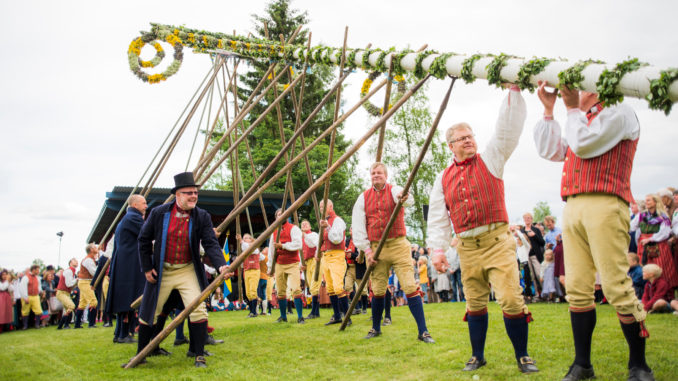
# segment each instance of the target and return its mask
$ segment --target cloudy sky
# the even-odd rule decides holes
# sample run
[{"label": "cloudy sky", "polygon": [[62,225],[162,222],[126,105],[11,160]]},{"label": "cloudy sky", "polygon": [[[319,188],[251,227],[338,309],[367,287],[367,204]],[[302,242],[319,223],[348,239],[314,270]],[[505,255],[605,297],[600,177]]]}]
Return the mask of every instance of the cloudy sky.
[{"label": "cloudy sky", "polygon": [[[85,241],[104,203],[105,193],[117,185],[134,185],[211,64],[208,56],[186,52],[184,63],[176,76],[156,86],[143,83],[129,72],[126,53],[129,43],[153,22],[180,25],[213,31],[245,33],[252,30],[251,14],[263,11],[264,1],[167,1],[63,2],[26,0],[5,3],[0,18],[0,129],[1,133],[0,194],[4,204],[0,228],[0,267],[22,269],[35,258],[56,264],[59,250],[58,231],[64,231],[61,259],[62,266],[71,257],[83,257]],[[678,38],[674,26],[678,4],[669,0],[641,4],[635,1],[431,1],[327,1],[295,0],[292,6],[309,12],[314,42],[340,47],[345,26],[349,26],[349,47],[418,47],[425,44],[434,49],[468,54],[503,52],[526,57],[535,56],[560,57],[572,60],[594,58],[615,63],[632,56],[660,67],[678,66]],[[546,162],[537,156],[531,132],[542,111],[534,94],[526,93],[529,115],[519,147],[506,165],[505,176],[509,214],[513,221],[540,200],[547,201],[558,217],[563,205],[558,196],[560,164]],[[629,99],[628,103],[637,111],[642,131],[632,178],[632,189],[637,198],[666,186],[678,186],[678,148],[678,116],[649,110],[644,101]],[[481,80],[471,85],[458,82],[440,128],[465,120],[475,127],[481,149],[489,138],[503,93]],[[185,139],[156,185],[172,186],[172,175],[185,168],[191,139]],[[351,118],[344,131],[350,138],[357,138],[371,121],[362,109]],[[346,106],[356,101],[365,73],[354,73],[345,92]],[[446,84],[435,80],[429,88],[432,109],[436,111]],[[562,120],[565,114],[561,106],[555,115]]]}]

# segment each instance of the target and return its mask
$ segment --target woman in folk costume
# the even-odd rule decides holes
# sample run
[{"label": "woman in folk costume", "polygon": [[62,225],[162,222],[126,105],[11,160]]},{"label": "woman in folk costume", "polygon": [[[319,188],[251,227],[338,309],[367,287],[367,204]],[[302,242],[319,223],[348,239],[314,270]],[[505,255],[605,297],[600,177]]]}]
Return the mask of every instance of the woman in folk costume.
[{"label": "woman in folk costume", "polygon": [[655,263],[661,267],[663,271],[663,276],[667,281],[671,288],[678,287],[678,274],[668,242],[671,231],[671,222],[666,213],[664,205],[656,194],[648,194],[645,199],[647,211],[642,212],[635,217],[631,222],[631,231],[640,231],[638,250],[638,254],[643,265],[651,263]]}]

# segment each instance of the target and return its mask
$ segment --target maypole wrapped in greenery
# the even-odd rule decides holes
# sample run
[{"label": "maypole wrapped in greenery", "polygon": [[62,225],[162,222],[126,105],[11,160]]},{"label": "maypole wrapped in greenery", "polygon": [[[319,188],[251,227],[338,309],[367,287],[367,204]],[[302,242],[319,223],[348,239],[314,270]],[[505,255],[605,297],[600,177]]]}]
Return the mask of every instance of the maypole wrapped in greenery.
[{"label": "maypole wrapped in greenery", "polygon": [[[550,86],[559,87],[564,85],[599,94],[599,98],[607,105],[617,104],[626,96],[646,99],[650,108],[661,110],[668,115],[674,102],[678,101],[678,68],[662,69],[640,62],[636,57],[611,66],[601,61],[588,60],[573,63],[561,59],[539,58],[526,59],[502,53],[498,55],[486,54],[465,55],[447,52],[442,53],[432,50],[413,52],[409,50],[397,51],[393,48],[387,49],[374,48],[370,49],[347,49],[347,67],[351,69],[360,68],[366,70],[383,72],[393,61],[394,75],[402,75],[406,72],[412,72],[418,79],[429,73],[438,78],[444,78],[449,75],[458,77],[469,83],[478,78],[486,79],[491,84],[498,85],[502,82],[515,83],[523,89],[533,91],[539,80],[547,81]],[[177,73],[183,58],[182,47],[186,46],[200,53],[232,52],[246,58],[261,60],[280,61],[300,66],[306,58],[306,48],[301,45],[284,45],[278,42],[152,23],[151,31],[132,41],[128,50],[130,69],[145,82],[158,83]],[[319,45],[311,48],[308,55],[310,65],[339,65],[342,49]],[[174,60],[164,72],[148,75],[141,68],[156,67],[165,56],[159,41],[169,43],[174,49]],[[156,50],[156,56],[150,61],[140,60],[141,48],[150,43]]]}]

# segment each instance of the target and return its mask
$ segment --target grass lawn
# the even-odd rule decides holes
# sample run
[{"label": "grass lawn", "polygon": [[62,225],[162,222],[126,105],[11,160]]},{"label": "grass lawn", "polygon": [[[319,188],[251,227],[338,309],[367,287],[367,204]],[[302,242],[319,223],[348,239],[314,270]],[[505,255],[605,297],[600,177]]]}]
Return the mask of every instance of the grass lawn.
[{"label": "grass lawn", "polygon": [[[478,380],[561,380],[574,357],[567,306],[563,304],[538,304],[529,306],[535,319],[530,325],[529,351],[541,370],[538,374],[522,375],[517,369],[511,344],[505,333],[500,310],[496,304],[490,304],[490,322],[485,354],[488,365],[473,374],[460,371],[471,352],[466,323],[462,321],[464,303],[425,305],[428,327],[437,344],[429,345],[416,341],[416,325],[407,307],[392,308],[393,326],[382,328],[383,336],[370,340],[362,339],[371,326],[368,315],[353,316],[353,325],[344,332],[338,332],[338,325],[324,327],[330,315],[327,309],[321,309],[321,317],[301,325],[294,323],[276,324],[277,310],[273,315],[247,319],[245,311],[210,313],[210,325],[215,327],[214,337],[227,340],[225,344],[206,347],[215,355],[207,358],[208,369],[194,369],[192,359],[184,357],[188,346],[173,347],[174,333],[161,346],[174,353],[169,358],[149,358],[149,363],[126,371],[119,367],[135,354],[136,344],[112,344],[113,328],[105,328],[57,331],[55,327],[0,334],[0,380],[44,379],[56,380],[129,379],[168,380],[229,378],[236,379],[305,379],[424,380],[443,379]],[[598,320],[594,338],[592,358],[598,380],[626,380],[627,347],[612,307],[598,306]],[[648,362],[654,370],[657,380],[674,380],[678,378],[678,317],[668,314],[648,316],[647,325],[651,335],[648,341]]]}]

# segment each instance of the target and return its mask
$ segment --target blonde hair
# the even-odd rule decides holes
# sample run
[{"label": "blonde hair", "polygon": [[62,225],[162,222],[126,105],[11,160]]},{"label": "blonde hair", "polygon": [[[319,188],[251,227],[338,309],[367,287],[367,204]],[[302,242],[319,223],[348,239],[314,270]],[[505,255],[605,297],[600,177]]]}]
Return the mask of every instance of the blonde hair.
[{"label": "blonde hair", "polygon": [[655,202],[655,207],[657,215],[666,215],[667,213],[666,209],[659,195],[655,194],[647,194],[646,197],[651,197]]},{"label": "blonde hair", "polygon": [[555,218],[553,216],[549,215],[548,215],[544,217],[544,221],[555,222]]},{"label": "blonde hair", "polygon": [[472,132],[474,132],[473,131],[471,127],[468,123],[464,122],[460,122],[453,125],[447,129],[446,134],[446,140],[448,144],[451,144],[453,139],[454,132],[461,129],[466,129]]},{"label": "blonde hair", "polygon": [[549,249],[547,249],[547,251],[546,249],[544,253],[544,257],[546,260],[546,256],[550,254],[552,256],[554,256],[554,254],[553,250]]},{"label": "blonde hair", "polygon": [[423,257],[419,257],[418,264],[421,265],[426,264],[428,262],[426,257],[425,257],[421,256]]},{"label": "blonde hair", "polygon": [[629,252],[627,255],[628,258],[636,262],[637,263],[639,263],[639,257],[636,253],[632,252]]},{"label": "blonde hair", "polygon": [[652,263],[644,266],[643,267],[643,271],[646,271],[652,274],[657,278],[661,277],[662,273],[662,268],[656,264]]}]

